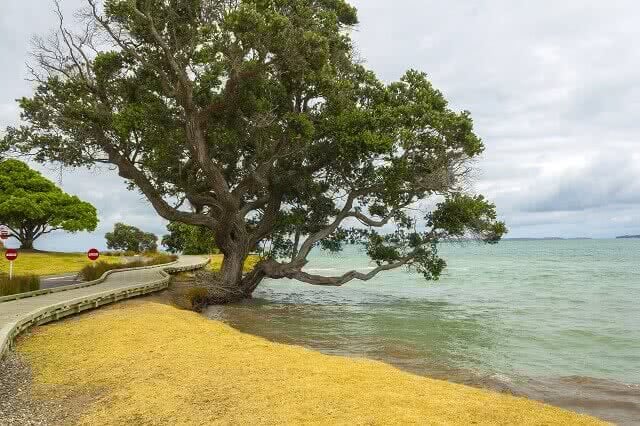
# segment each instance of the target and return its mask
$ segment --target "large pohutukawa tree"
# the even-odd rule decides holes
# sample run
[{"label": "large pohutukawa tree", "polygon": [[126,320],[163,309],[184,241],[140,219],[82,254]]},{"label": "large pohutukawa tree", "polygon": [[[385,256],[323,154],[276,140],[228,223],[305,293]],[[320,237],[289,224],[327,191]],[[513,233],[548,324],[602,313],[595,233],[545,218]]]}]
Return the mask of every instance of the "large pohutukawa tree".
[{"label": "large pohutukawa tree", "polygon": [[[446,263],[438,257],[436,244],[446,239],[472,237],[495,243],[505,231],[504,223],[497,221],[495,208],[481,196],[469,195],[464,184],[471,160],[483,152],[483,142],[474,134],[470,113],[452,111],[441,93],[432,87],[425,74],[410,70],[397,82],[385,84],[357,60],[348,31],[357,23],[356,9],[342,0],[111,0],[102,4],[87,0],[85,32],[73,33],[61,26],[51,38],[36,42],[34,73],[38,83],[33,96],[19,101],[25,126],[9,129],[4,142],[41,161],[58,161],[71,166],[115,165],[120,175],[141,191],[163,219],[210,228],[225,258],[216,285],[225,288],[230,300],[249,296],[264,277],[289,278],[317,285],[339,286],[354,280],[368,280],[380,272],[406,266],[415,268],[429,279],[437,278]],[[377,267],[366,273],[352,271],[340,276],[320,276],[303,271],[310,251],[317,246],[339,251],[345,243],[361,243]],[[243,260],[258,246],[269,247],[268,254],[249,274],[242,275]]]}]

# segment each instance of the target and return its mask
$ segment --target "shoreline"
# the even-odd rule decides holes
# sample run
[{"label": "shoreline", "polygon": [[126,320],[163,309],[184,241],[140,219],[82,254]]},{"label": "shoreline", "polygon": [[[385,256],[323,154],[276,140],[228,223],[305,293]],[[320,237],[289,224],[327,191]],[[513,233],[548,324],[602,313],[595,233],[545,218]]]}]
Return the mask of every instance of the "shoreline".
[{"label": "shoreline", "polygon": [[[56,397],[57,402],[73,406],[75,395],[86,395],[81,406],[86,408],[79,416],[80,423],[115,424],[133,421],[193,424],[212,421],[266,423],[273,421],[296,423],[417,423],[425,419],[450,423],[485,423],[606,424],[599,420],[534,401],[414,375],[378,361],[325,355],[297,346],[284,345],[242,333],[225,324],[163,304],[138,299],[36,329],[18,341],[17,351],[33,368],[33,397],[37,399]],[[86,394],[95,396],[87,401]]]},{"label": "shoreline", "polygon": [[[204,317],[214,321],[221,321],[246,334],[262,337],[272,342],[303,347],[323,354],[351,358],[365,358],[391,365],[402,371],[431,379],[442,380],[471,387],[537,401],[574,412],[592,416],[621,425],[635,425],[640,417],[640,384],[621,383],[611,379],[581,375],[540,376],[510,375],[498,372],[494,373],[486,373],[440,363],[435,365],[430,359],[422,359],[418,363],[411,348],[400,347],[398,353],[387,348],[379,351],[358,351],[359,346],[352,341],[348,343],[336,341],[331,346],[328,341],[289,335],[281,327],[253,328],[244,321],[237,320],[242,316],[232,312],[240,306],[244,309],[256,300],[247,303],[222,306],[211,306],[202,313]],[[265,314],[264,310],[260,310],[261,315]],[[272,317],[265,316],[268,321]]]}]

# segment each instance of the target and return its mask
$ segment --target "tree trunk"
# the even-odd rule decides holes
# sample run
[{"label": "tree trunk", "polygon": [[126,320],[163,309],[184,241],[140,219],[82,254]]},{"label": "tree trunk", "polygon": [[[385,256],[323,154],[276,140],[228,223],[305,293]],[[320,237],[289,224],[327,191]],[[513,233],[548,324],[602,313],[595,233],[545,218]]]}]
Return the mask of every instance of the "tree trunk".
[{"label": "tree trunk", "polygon": [[235,250],[230,252],[224,253],[224,256],[220,272],[224,284],[229,287],[240,286],[240,284],[242,279],[243,267],[246,255],[239,250]]},{"label": "tree trunk", "polygon": [[202,272],[197,275],[199,283],[197,284],[206,288],[208,292],[209,304],[223,304],[236,302],[250,298],[253,292],[264,276],[259,265],[244,276],[243,271],[244,263],[247,257],[247,253],[243,251],[239,250],[225,253],[221,268],[219,273],[210,273]]},{"label": "tree trunk", "polygon": [[20,249],[26,250],[30,250],[34,248],[33,247],[34,240],[29,238],[27,238],[20,241],[21,243]]},{"label": "tree trunk", "polygon": [[297,227],[295,232],[293,244],[292,249],[291,260],[293,261],[297,255],[298,253],[300,243],[301,231],[300,227]]},{"label": "tree trunk", "polygon": [[27,226],[23,225],[16,235],[13,235],[17,238],[21,245],[20,248],[24,250],[32,250],[33,248],[36,232],[33,226]]}]

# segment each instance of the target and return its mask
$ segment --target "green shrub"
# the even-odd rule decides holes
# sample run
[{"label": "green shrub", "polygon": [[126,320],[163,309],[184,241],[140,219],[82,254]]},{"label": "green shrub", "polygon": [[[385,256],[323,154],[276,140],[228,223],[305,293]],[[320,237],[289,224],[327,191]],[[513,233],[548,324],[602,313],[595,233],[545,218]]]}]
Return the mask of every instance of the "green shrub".
[{"label": "green shrub", "polygon": [[125,267],[120,264],[113,264],[102,261],[98,261],[86,266],[79,272],[79,276],[82,280],[87,281],[92,281],[97,279],[103,275],[106,271],[110,270]]},{"label": "green shrub", "polygon": [[176,255],[171,255],[162,253],[160,254],[155,254],[153,258],[145,262],[144,261],[145,265],[157,265],[169,263],[176,261],[179,257]]},{"label": "green shrub", "polygon": [[0,296],[5,296],[38,290],[40,289],[40,277],[33,275],[15,276],[10,280],[8,274],[0,274]]}]

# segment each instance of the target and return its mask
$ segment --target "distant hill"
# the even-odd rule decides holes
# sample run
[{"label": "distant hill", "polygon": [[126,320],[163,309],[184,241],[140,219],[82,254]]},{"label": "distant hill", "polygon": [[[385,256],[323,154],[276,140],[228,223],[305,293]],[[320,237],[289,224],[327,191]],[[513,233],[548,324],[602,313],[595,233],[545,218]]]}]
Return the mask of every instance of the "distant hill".
[{"label": "distant hill", "polygon": [[640,239],[640,235],[625,235],[623,236],[617,236],[616,239]]}]

